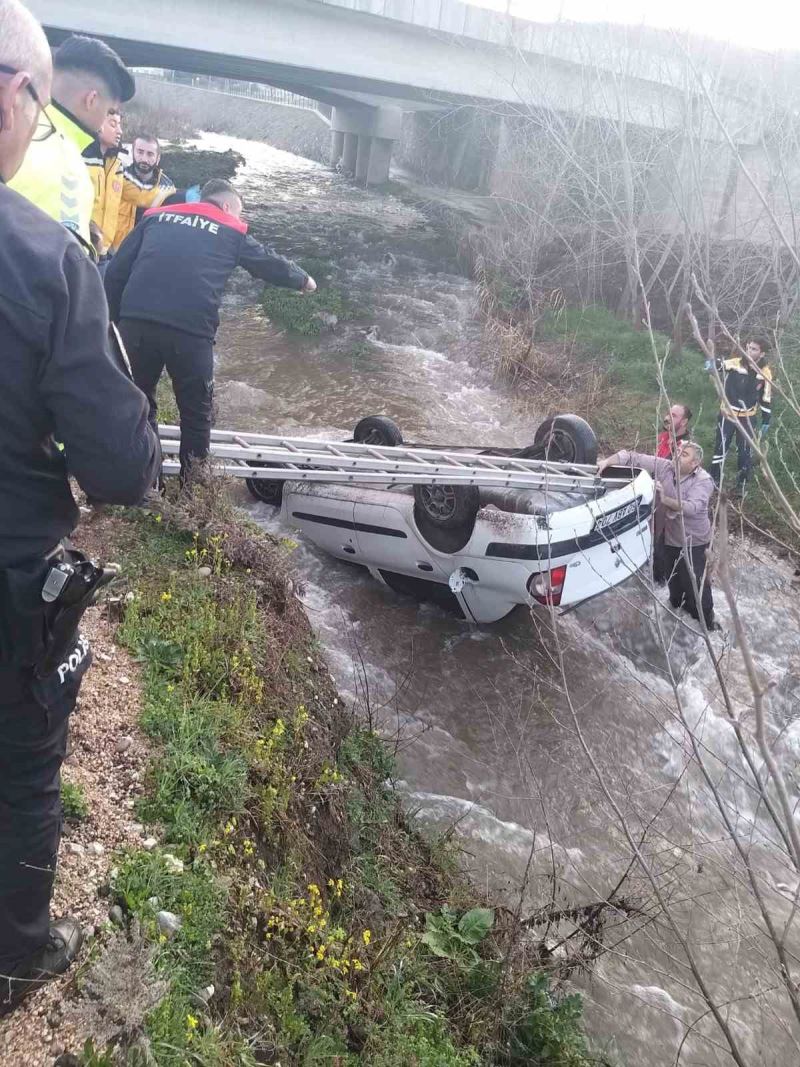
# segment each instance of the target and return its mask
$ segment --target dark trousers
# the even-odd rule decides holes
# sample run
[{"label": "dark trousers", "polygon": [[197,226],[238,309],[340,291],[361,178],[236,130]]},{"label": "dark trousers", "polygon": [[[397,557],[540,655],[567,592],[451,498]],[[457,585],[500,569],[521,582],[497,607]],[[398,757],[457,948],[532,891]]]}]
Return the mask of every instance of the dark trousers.
[{"label": "dark trousers", "polygon": [[655,583],[662,586],[668,579],[669,573],[664,536],[663,530],[659,533],[655,533],[653,540],[653,578]]},{"label": "dark trousers", "polygon": [[[14,965],[35,954],[48,943],[50,917],[49,910],[61,829],[60,770],[66,752],[69,716],[74,708],[80,684],[79,672],[72,672],[60,682],[57,675],[46,685],[31,682],[14,668],[0,667],[0,975],[7,974]],[[0,977],[0,999],[5,995]]]},{"label": "dark trousers", "polygon": [[[697,620],[699,616],[691,575],[687,563],[687,549],[665,545],[664,551],[671,605],[676,609],[682,607]],[[710,579],[710,575],[706,574],[706,557],[708,544],[692,546],[688,551],[688,555],[695,578],[697,587],[701,594],[701,607],[707,627],[712,628],[714,623],[714,610]]]},{"label": "dark trousers", "polygon": [[711,475],[718,488],[721,483],[724,463],[727,455],[730,451],[735,437],[738,456],[738,470],[737,483],[739,490],[744,488],[752,468],[752,449],[749,440],[745,436],[745,432],[754,438],[755,430],[752,419],[746,416],[731,419],[720,415],[718,419],[714,452],[710,470]]},{"label": "dark trousers", "polygon": [[149,403],[149,421],[157,432],[157,409],[156,392],[159,379],[165,367],[172,382],[180,417],[181,440],[180,449],[181,476],[185,479],[192,459],[203,460],[209,453],[213,406],[213,341],[162,325],[134,319],[122,319],[118,325],[128,354],[135,383],[145,394]]}]

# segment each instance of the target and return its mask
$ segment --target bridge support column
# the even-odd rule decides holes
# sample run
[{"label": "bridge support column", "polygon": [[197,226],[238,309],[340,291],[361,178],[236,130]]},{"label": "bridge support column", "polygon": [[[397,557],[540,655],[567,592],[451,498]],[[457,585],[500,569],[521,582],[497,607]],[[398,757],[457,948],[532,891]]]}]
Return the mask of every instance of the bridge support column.
[{"label": "bridge support column", "polygon": [[402,113],[399,108],[391,108],[362,106],[357,108],[334,107],[331,122],[334,138],[332,156],[335,152],[336,138],[341,133],[344,137],[342,153],[343,169],[355,175],[356,180],[370,185],[383,184],[388,180],[393,144],[401,137]]},{"label": "bridge support column", "polygon": [[358,135],[354,133],[343,133],[342,164],[342,168],[345,173],[351,175],[355,174],[357,156],[358,142]]},{"label": "bridge support column", "polygon": [[370,152],[373,139],[370,135],[358,135],[358,142],[357,158],[355,170],[355,180],[360,183],[366,184],[370,158]]},{"label": "bridge support column", "polygon": [[330,163],[331,167],[336,168],[343,155],[345,135],[342,131],[332,131],[331,138],[331,144]]},{"label": "bridge support column", "polygon": [[394,143],[392,139],[375,136],[372,140],[369,163],[366,179],[366,185],[371,186],[385,184],[389,179],[390,166]]}]

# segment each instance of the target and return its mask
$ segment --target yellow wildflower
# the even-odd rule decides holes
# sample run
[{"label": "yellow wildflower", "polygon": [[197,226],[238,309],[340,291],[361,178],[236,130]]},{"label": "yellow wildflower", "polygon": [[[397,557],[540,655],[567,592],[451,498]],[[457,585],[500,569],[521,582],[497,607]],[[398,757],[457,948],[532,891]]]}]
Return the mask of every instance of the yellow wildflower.
[{"label": "yellow wildflower", "polygon": [[362,934],[362,938],[365,945],[369,946],[371,939],[371,932],[369,929],[365,929]]}]

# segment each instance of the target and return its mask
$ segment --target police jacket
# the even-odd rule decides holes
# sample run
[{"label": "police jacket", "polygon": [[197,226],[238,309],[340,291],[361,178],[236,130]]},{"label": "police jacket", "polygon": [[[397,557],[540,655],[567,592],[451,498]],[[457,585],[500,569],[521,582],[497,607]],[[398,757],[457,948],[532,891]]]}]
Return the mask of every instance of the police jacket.
[{"label": "police jacket", "polygon": [[212,203],[200,202],[150,209],[112,260],[105,274],[105,283],[112,320],[136,319],[159,323],[205,338],[214,339],[219,322],[219,308],[227,280],[237,266],[241,266],[254,276],[279,286],[302,290],[309,276],[291,261],[264,247],[247,234],[247,224]]},{"label": "police jacket", "polygon": [[113,239],[113,249],[117,250],[136,225],[145,210],[162,204],[165,199],[176,192],[176,187],[160,168],[156,168],[151,179],[141,180],[133,163],[123,170],[122,190],[115,233]]},{"label": "police jacket", "polygon": [[70,112],[53,102],[45,109],[56,131],[43,140],[31,142],[19,171],[7,185],[20,193],[52,218],[77,234],[90,248],[90,225],[94,202],[94,188],[86,168],[82,153],[96,137]]},{"label": "police jacket", "polygon": [[95,225],[102,236],[101,255],[108,252],[115,238],[117,230],[123,184],[123,169],[119,156],[119,148],[114,148],[103,151],[97,139],[83,153],[84,161],[94,189],[94,203],[91,221]]},{"label": "police jacket", "polygon": [[755,417],[760,407],[761,413],[761,424],[764,429],[770,424],[772,406],[772,370],[766,363],[756,370],[748,361],[738,356],[717,362],[724,381],[725,398],[721,405],[721,413],[730,418]]},{"label": "police jacket", "polygon": [[[147,423],[147,401],[113,359],[108,344],[108,313],[98,270],[69,232],[0,182],[0,457],[0,569],[43,557],[76,527],[79,515],[67,479],[72,474],[87,494],[109,503],[136,504],[155,481],[160,460],[159,443]],[[60,452],[54,441],[64,443]]]}]

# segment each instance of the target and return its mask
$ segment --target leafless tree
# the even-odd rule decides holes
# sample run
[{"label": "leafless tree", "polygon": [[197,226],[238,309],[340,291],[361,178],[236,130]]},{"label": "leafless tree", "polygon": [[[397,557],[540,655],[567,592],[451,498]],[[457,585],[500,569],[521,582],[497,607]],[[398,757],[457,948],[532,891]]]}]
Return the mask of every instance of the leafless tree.
[{"label": "leafless tree", "polygon": [[[785,351],[786,330],[797,308],[800,267],[796,206],[800,185],[799,79],[793,69],[752,58],[749,65],[684,40],[659,40],[646,57],[632,55],[631,40],[592,28],[570,46],[582,63],[581,84],[570,99],[547,81],[552,65],[522,62],[518,106],[505,115],[495,187],[503,221],[486,242],[479,265],[496,306],[514,304],[505,326],[530,331],[553,296],[578,304],[604,303],[648,334],[664,406],[670,403],[663,377],[664,358],[674,358],[688,331],[705,358],[711,359],[720,338],[736,349],[745,330],[758,326],[773,334],[779,371],[776,388],[786,409],[800,416],[791,354]],[[576,779],[592,791],[612,830],[621,872],[636,877],[643,896],[635,917],[626,914],[606,951],[621,967],[632,965],[673,994],[663,1011],[677,1027],[670,1063],[780,1064],[800,1061],[800,830],[797,824],[797,767],[775,699],[778,676],[742,592],[742,570],[733,559],[753,546],[731,547],[728,504],[723,494],[715,505],[714,564],[700,580],[716,583],[729,633],[726,642],[667,605],[642,575],[637,589],[616,592],[650,635],[658,668],[625,670],[624,660],[616,659],[618,699],[636,706],[664,738],[673,770],[661,782],[655,770],[634,781],[619,772],[613,736],[602,736],[577,695],[582,691],[570,664],[585,635],[553,613],[547,641],[560,681],[557,705],[576,742]],[[768,453],[763,441],[752,439],[762,478],[789,537],[800,537],[800,492],[786,472],[797,468],[795,454]],[[541,916],[550,916],[541,936],[552,934],[552,916],[570,912],[544,879]],[[591,887],[592,898],[613,906],[619,883],[597,877]],[[656,329],[668,329],[674,341],[672,356],[657,344]],[[514,290],[513,301],[497,299],[499,277]],[[546,794],[537,786],[538,803],[546,807]]]}]

